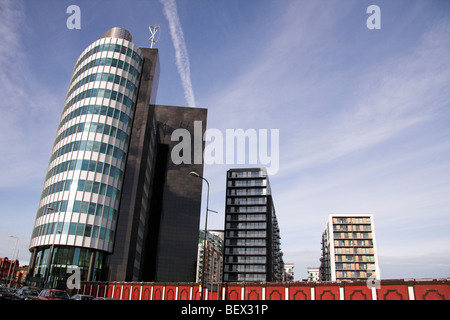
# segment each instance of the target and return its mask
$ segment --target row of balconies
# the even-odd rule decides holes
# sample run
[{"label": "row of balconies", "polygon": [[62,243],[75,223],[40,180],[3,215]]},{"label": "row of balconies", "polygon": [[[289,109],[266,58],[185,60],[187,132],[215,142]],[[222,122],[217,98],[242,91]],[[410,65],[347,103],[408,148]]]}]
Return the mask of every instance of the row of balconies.
[{"label": "row of balconies", "polygon": [[371,230],[371,226],[370,224],[364,225],[359,225],[361,224],[356,225],[352,224],[353,225],[334,225],[333,227],[333,231],[351,231],[356,232],[354,231],[365,232],[363,231],[370,232]]},{"label": "row of balconies", "polygon": [[250,205],[267,204],[267,197],[263,196],[265,197],[235,197],[227,198],[227,205]]},{"label": "row of balconies", "polygon": [[373,247],[373,243],[372,239],[365,239],[363,240],[350,241],[346,240],[335,240],[334,246],[337,247],[347,248],[350,247],[350,248],[357,247]]},{"label": "row of balconies", "polygon": [[370,232],[353,231],[349,231],[347,232],[334,232],[334,239],[372,239],[372,233]]},{"label": "row of balconies", "polygon": [[266,185],[266,180],[264,179],[257,179],[253,180],[229,180],[227,184],[228,187],[265,187]]},{"label": "row of balconies", "polygon": [[226,224],[226,230],[252,230],[259,229],[266,230],[268,225],[264,222],[229,222],[227,223]]},{"label": "row of balconies", "polygon": [[267,176],[266,172],[262,171],[263,170],[260,170],[256,171],[232,171],[228,172],[228,178],[238,178],[236,179],[243,178],[266,178]]},{"label": "row of balconies", "polygon": [[226,236],[226,238],[264,238],[264,240],[267,236],[267,232],[264,230],[252,230],[238,231],[234,230],[232,231],[227,231]]},{"label": "row of balconies", "polygon": [[368,270],[371,272],[374,268],[374,264],[370,263],[336,263],[336,270],[362,270],[366,271]]},{"label": "row of balconies", "polygon": [[334,217],[333,220],[333,224],[371,224],[371,220],[370,217]]},{"label": "row of balconies", "polygon": [[264,239],[239,239],[235,238],[237,239],[227,239],[225,243],[227,247],[228,246],[264,246],[265,248],[266,244],[266,240]]}]

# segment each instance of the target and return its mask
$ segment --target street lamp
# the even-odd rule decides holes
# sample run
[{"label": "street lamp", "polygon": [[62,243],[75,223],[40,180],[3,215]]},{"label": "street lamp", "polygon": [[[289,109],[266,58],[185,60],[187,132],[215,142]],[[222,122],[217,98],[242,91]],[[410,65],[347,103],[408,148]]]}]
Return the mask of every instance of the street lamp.
[{"label": "street lamp", "polygon": [[197,172],[192,171],[188,174],[194,177],[199,178],[203,180],[207,183],[207,201],[206,206],[205,227],[204,233],[203,250],[203,257],[202,270],[201,289],[202,287],[201,294],[201,298],[199,299],[203,300],[204,296],[204,289],[205,275],[206,255],[206,248],[207,230],[208,212],[211,211],[216,213],[218,212],[209,209],[209,184],[208,180],[198,174]]},{"label": "street lamp", "polygon": [[[48,281],[50,276],[50,267],[52,263],[53,258],[54,244],[55,239],[53,239],[53,242],[50,248],[49,256],[47,260],[47,264],[44,281],[44,288],[48,285]],[[46,207],[47,211],[54,211],[55,209],[51,207],[47,206],[49,207]]]}]

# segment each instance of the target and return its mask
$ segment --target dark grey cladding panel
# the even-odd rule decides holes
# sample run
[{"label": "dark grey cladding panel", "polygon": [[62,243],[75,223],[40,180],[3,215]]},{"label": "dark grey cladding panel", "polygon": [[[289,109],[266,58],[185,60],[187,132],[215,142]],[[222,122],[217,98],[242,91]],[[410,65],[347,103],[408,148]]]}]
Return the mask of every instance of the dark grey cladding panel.
[{"label": "dark grey cladding panel", "polygon": [[[194,163],[193,151],[195,143],[201,143],[202,151],[205,147],[202,138],[206,129],[207,110],[199,108],[164,106],[155,105],[155,115],[158,122],[161,141],[169,146],[168,164],[164,189],[164,198],[161,219],[160,239],[158,246],[158,266],[156,276],[156,281],[195,281],[195,270],[197,254],[202,192],[202,180],[188,175],[191,170],[203,175],[203,163]],[[173,147],[177,145],[180,141],[171,141],[171,134],[178,128],[187,130],[191,136],[191,143],[192,157],[190,163],[175,164],[170,157]],[[194,137],[194,121],[201,122],[201,137]]]}]

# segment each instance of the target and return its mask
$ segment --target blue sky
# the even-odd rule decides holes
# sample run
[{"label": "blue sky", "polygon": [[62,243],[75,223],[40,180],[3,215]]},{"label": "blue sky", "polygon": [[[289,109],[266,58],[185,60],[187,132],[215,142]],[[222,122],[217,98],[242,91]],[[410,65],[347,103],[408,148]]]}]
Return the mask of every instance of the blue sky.
[{"label": "blue sky", "polygon": [[[280,159],[278,172],[270,177],[274,201],[280,226],[285,262],[295,262],[295,279],[306,278],[306,267],[319,266],[321,236],[329,213],[369,213],[374,214],[381,278],[433,278],[450,276],[450,54],[450,5],[449,1],[279,0],[178,0],[176,6],[190,71],[188,84],[196,100],[188,100],[185,95],[186,83],[181,80],[172,39],[162,3],[156,0],[110,1],[14,1],[0,0],[0,151],[0,256],[12,257],[15,241],[8,235],[17,235],[20,263],[29,263],[28,246],[50,153],[74,63],[83,50],[114,25],[131,31],[135,45],[149,47],[149,25],[160,24],[161,32],[158,44],[161,71],[157,99],[158,104],[186,106],[191,104],[208,109],[208,129],[278,129],[280,138]],[[211,184],[210,208],[220,212],[209,216],[209,228],[223,229],[226,170],[237,165],[206,165],[204,175]],[[381,8],[381,30],[370,30],[366,27],[367,7],[374,4]],[[81,29],[68,30],[66,8],[74,3],[81,8]]]}]

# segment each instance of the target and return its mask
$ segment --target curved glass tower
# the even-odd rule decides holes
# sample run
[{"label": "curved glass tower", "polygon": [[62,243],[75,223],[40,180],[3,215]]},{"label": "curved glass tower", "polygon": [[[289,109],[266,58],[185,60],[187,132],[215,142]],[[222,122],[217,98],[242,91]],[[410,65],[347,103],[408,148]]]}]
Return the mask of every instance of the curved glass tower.
[{"label": "curved glass tower", "polygon": [[[131,33],[121,28],[112,28],[83,51],[75,63],[52,151],[32,233],[30,245],[31,256],[27,283],[39,287],[65,287],[69,276],[73,273],[73,266],[79,268],[81,281],[165,281],[182,282],[195,281],[195,272],[201,203],[202,179],[192,179],[188,173],[193,171],[203,174],[203,164],[195,162],[176,164],[171,159],[172,150],[180,142],[171,138],[172,132],[180,127],[192,136],[203,136],[206,129],[207,109],[156,105],[159,71],[158,49],[139,47],[132,43]],[[191,140],[191,151],[197,148],[195,139]]]},{"label": "curved glass tower", "polygon": [[67,278],[66,267],[74,264],[80,268],[82,279],[96,280],[101,269],[104,255],[113,251],[113,241],[115,237],[117,218],[124,177],[124,172],[143,61],[143,55],[140,48],[133,44],[131,34],[122,28],[113,28],[84,50],[76,62],[67,93],[40,200],[30,244],[32,255],[30,263],[30,272],[34,278],[41,278],[41,285],[56,286],[58,282]]}]

